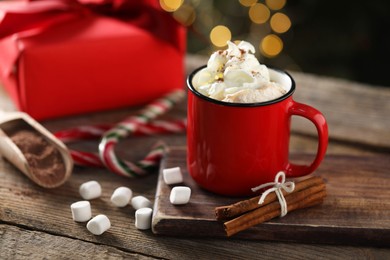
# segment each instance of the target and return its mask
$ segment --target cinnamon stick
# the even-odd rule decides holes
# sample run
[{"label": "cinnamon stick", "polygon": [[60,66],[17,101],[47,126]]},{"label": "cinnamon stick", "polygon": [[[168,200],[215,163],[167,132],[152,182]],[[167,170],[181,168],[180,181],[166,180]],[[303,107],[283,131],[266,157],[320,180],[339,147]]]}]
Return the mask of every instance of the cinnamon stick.
[{"label": "cinnamon stick", "polygon": [[[231,220],[224,223],[224,226],[227,236],[231,236],[239,232],[249,228],[255,225],[262,223],[278,216],[281,214],[281,209],[280,205],[278,201],[275,201],[265,206],[259,208],[244,214],[236,218]],[[323,202],[323,200],[326,196],[325,184],[321,184],[319,185],[310,187],[304,190],[297,192],[292,196],[285,197],[287,205],[287,210],[290,212],[297,209],[305,208],[317,205]]]},{"label": "cinnamon stick", "polygon": [[[227,220],[244,213],[266,205],[271,203],[277,200],[277,197],[275,193],[270,193],[266,198],[262,204],[257,204],[261,196],[257,196],[250,199],[241,201],[231,205],[216,207],[215,210],[216,220]],[[295,188],[292,193],[288,193],[282,190],[284,196],[286,197],[305,189],[309,187],[321,184],[324,184],[324,179],[318,176],[314,176],[299,182],[295,184]]]}]

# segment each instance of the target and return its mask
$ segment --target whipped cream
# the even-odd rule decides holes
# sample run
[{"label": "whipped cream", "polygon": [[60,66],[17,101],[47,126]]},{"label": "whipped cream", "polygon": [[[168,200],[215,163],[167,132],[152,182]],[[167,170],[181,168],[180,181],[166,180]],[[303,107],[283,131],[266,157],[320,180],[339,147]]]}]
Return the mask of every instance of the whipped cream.
[{"label": "whipped cream", "polygon": [[254,55],[255,51],[254,46],[248,42],[242,41],[237,45],[235,43],[228,41],[228,49],[224,50],[220,50],[213,53],[207,63],[207,67],[198,72],[193,78],[192,83],[195,89],[202,94],[208,97],[226,102],[245,103],[251,103],[262,102],[272,100],[284,95],[287,91],[280,85],[270,80],[270,76],[268,68],[260,63]]}]

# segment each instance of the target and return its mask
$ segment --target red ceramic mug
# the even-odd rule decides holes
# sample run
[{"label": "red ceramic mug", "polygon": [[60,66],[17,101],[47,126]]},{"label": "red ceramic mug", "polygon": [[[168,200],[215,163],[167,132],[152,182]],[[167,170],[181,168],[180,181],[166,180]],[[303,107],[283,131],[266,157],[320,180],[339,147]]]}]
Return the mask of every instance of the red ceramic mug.
[{"label": "red ceramic mug", "polygon": [[[251,188],[267,182],[272,182],[279,171],[284,171],[287,178],[307,175],[311,173],[318,167],[325,155],[328,142],[328,129],[326,121],[321,112],[307,105],[295,102],[292,97],[295,87],[295,83],[292,77],[286,72],[274,69],[269,69],[271,80],[281,84],[289,90],[284,96],[271,101],[245,104],[225,102],[209,98],[199,93],[192,84],[192,80],[195,74],[205,67],[201,67],[190,74],[187,80],[188,89],[187,136],[187,164],[188,170],[193,179],[202,187],[208,190],[219,194],[233,196],[244,196],[252,194]],[[301,116],[310,120],[316,127],[319,137],[317,154],[313,162],[308,165],[299,165],[289,162],[289,144],[291,119],[293,115]]]}]

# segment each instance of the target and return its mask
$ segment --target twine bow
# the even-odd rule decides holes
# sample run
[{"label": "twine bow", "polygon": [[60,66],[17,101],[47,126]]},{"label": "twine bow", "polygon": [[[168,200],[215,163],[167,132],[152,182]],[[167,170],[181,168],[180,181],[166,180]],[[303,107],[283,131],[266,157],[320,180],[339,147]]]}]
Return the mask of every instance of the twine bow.
[{"label": "twine bow", "polygon": [[284,217],[287,213],[287,204],[285,199],[283,195],[282,189],[286,191],[287,193],[291,193],[295,188],[295,183],[290,181],[285,183],[286,179],[285,172],[281,171],[275,176],[274,182],[271,182],[260,185],[251,189],[254,193],[255,192],[261,189],[271,186],[273,186],[265,191],[261,196],[258,203],[263,204],[266,197],[266,196],[272,192],[275,192],[281,206],[281,215],[279,216]]}]

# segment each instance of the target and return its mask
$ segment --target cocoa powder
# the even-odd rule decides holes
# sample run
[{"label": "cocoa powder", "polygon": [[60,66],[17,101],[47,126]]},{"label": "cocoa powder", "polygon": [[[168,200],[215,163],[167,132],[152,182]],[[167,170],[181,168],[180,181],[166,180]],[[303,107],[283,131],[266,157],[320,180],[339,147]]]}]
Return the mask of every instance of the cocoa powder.
[{"label": "cocoa powder", "polygon": [[46,140],[38,133],[33,130],[27,129],[21,129],[8,134],[11,139],[22,152],[27,160],[33,175],[42,182],[48,184],[53,184],[57,183],[63,179],[65,175],[65,165],[60,152],[56,148],[56,147]]}]

